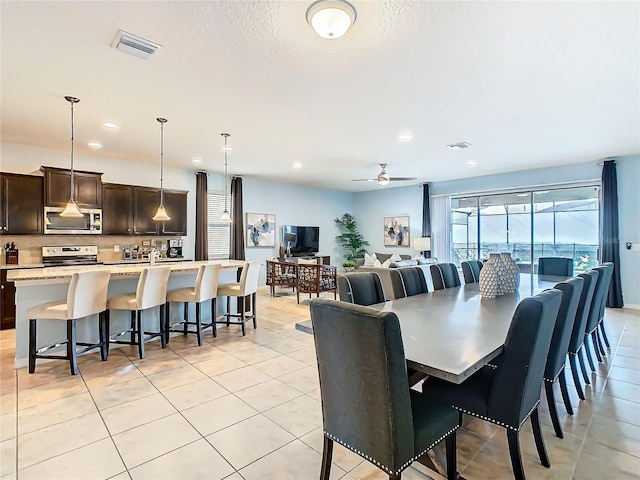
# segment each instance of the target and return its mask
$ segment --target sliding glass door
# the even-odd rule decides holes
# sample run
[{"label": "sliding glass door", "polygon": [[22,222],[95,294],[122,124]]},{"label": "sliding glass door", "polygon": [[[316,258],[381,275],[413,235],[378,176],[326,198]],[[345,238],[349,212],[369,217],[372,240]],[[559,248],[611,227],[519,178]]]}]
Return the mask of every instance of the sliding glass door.
[{"label": "sliding glass door", "polygon": [[538,259],[542,256],[556,256],[573,258],[576,270],[583,270],[597,264],[597,253],[599,233],[598,222],[598,186],[571,188],[452,198],[451,217],[452,261],[458,265],[463,261],[473,259],[487,259],[490,253],[509,252],[519,265],[522,271],[537,271]]}]

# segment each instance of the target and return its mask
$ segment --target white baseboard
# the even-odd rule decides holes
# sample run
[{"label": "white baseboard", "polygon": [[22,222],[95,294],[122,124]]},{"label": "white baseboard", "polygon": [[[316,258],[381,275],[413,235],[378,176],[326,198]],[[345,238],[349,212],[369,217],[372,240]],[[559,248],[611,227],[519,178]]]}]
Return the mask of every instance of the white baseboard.
[{"label": "white baseboard", "polygon": [[629,309],[640,310],[640,304],[629,304],[625,303],[624,306],[625,309]]}]

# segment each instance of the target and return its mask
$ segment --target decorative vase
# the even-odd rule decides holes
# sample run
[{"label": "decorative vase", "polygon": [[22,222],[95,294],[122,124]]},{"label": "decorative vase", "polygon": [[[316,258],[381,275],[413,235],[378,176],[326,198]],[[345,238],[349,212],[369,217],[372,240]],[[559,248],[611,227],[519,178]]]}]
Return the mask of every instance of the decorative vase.
[{"label": "decorative vase", "polygon": [[281,242],[279,248],[279,258],[284,258],[285,254],[285,249],[284,244],[285,243]]},{"label": "decorative vase", "polygon": [[503,295],[501,279],[500,280],[501,271],[500,273],[501,265],[500,254],[492,253],[487,261],[483,263],[483,267],[480,272],[479,287],[480,292],[483,297],[494,298]]},{"label": "decorative vase", "polygon": [[518,289],[520,280],[519,273],[519,268],[509,252],[504,252],[500,254],[502,267],[502,271],[500,277],[503,283],[503,293],[513,293]]}]

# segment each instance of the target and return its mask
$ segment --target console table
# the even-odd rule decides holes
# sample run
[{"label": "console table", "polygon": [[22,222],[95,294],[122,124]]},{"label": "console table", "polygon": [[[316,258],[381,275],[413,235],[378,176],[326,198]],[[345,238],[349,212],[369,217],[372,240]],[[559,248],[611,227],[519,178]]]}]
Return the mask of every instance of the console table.
[{"label": "console table", "polygon": [[318,297],[321,292],[332,291],[335,299],[337,291],[337,267],[324,264],[305,264],[292,261],[282,261],[266,260],[266,284],[270,286],[271,296],[275,296],[275,287],[279,286],[290,287],[296,290],[298,304],[300,293],[307,293],[310,295],[314,292]]}]

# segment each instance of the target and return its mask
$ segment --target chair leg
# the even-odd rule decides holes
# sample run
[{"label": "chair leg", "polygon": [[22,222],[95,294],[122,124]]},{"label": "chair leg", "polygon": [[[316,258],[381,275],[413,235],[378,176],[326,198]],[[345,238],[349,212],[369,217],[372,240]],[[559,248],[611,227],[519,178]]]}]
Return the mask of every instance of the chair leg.
[{"label": "chair leg", "polygon": [[215,297],[211,299],[211,315],[212,329],[213,337],[216,338],[217,336],[217,328],[216,324],[217,310],[217,302]]},{"label": "chair leg", "polygon": [[574,414],[572,404],[571,406],[570,398],[568,392],[565,373],[565,369],[563,368],[560,373],[559,378],[559,382],[562,396],[563,400],[567,413],[567,414],[572,415]]},{"label": "chair leg", "polygon": [[100,344],[101,360],[106,362],[108,355],[108,340],[106,311],[99,313],[98,317],[99,321],[99,330]]},{"label": "chair leg", "polygon": [[202,339],[201,318],[201,306],[200,302],[196,302],[195,305],[196,327],[197,332],[196,332],[198,344],[200,346],[202,346]]},{"label": "chair leg", "polygon": [[589,345],[589,340],[590,336],[589,334],[585,334],[584,348],[586,353],[588,362],[592,372],[596,372],[595,366]]},{"label": "chair leg", "polygon": [[167,333],[165,329],[166,319],[166,305],[167,304],[163,303],[159,305],[159,329],[161,344],[161,348],[166,349],[167,345]]},{"label": "chair leg", "polygon": [[36,342],[37,334],[36,336],[37,328],[37,319],[30,319],[29,322],[29,373],[31,374],[35,372],[36,358]]},{"label": "chair leg", "polygon": [[240,319],[242,331],[242,335],[245,336],[246,334],[246,328],[245,307],[245,298],[247,297],[238,296],[237,299],[239,309],[240,313]]},{"label": "chair leg", "polygon": [[188,332],[188,303],[184,301],[183,316],[183,335],[186,336]]},{"label": "chair leg", "polygon": [[105,324],[106,346],[106,351],[107,357],[108,357],[110,345],[110,311],[108,308],[105,312]]},{"label": "chair leg", "polygon": [[457,458],[456,433],[455,431],[448,435],[445,440],[446,454],[446,462],[447,480],[458,480],[457,463]]},{"label": "chair leg", "polygon": [[401,480],[401,473],[397,475],[389,475],[389,480]]},{"label": "chair leg", "polygon": [[145,358],[144,339],[144,332],[142,326],[142,318],[141,311],[137,310],[139,311],[135,311],[136,321],[137,333],[139,356],[140,360]]},{"label": "chair leg", "polygon": [[599,341],[597,334],[597,329],[595,329],[595,330],[591,332],[591,337],[593,350],[595,353],[598,363],[602,363],[603,361],[600,348]]},{"label": "chair leg", "polygon": [[570,354],[569,357],[570,362],[570,366],[574,382],[576,390],[578,395],[581,400],[585,400],[585,396],[582,387],[578,371],[578,368],[576,360],[577,354]]},{"label": "chair leg", "polygon": [[547,402],[553,426],[555,433],[558,438],[563,438],[563,432],[559,420],[557,410],[555,403],[554,393],[553,388],[555,382],[550,382],[545,380],[544,385],[546,394]]},{"label": "chair leg", "polygon": [[226,313],[226,324],[228,328],[230,325],[230,296],[227,296]]},{"label": "chair leg", "polygon": [[77,359],[76,342],[76,323],[75,319],[67,319],[67,356],[69,361],[71,374],[76,376],[78,373]]},{"label": "chair leg", "polygon": [[538,408],[536,407],[533,411],[530,418],[531,418],[533,433],[536,446],[541,463],[544,467],[549,468],[552,466],[548,457],[543,438],[540,424]]},{"label": "chair leg", "polygon": [[596,334],[597,341],[600,353],[601,353],[602,357],[606,357],[606,351],[604,347],[604,343],[601,336],[599,328],[595,327],[597,328],[594,331]]},{"label": "chair leg", "polygon": [[586,384],[589,385],[590,383],[590,379],[586,369],[586,367],[583,354],[584,346],[584,345],[578,349],[578,357],[582,374]]},{"label": "chair leg", "polygon": [[164,324],[165,338],[166,344],[168,344],[170,340],[170,302],[167,301],[165,304],[165,313]]},{"label": "chair leg", "polygon": [[131,329],[130,340],[131,345],[135,345],[137,344],[136,335],[136,312],[137,311],[133,310],[130,313],[130,325]]},{"label": "chair leg", "polygon": [[607,333],[606,332],[604,323],[604,319],[599,322],[599,324],[600,328],[604,342],[605,343],[607,348],[610,348],[610,344]]},{"label": "chair leg", "polygon": [[511,462],[515,480],[525,480],[524,469],[523,469],[520,446],[519,439],[519,432],[507,428],[507,435]]},{"label": "chair leg", "polygon": [[320,480],[329,480],[332,462],[333,440],[329,439],[328,437],[324,436],[323,452],[322,463],[321,467]]},{"label": "chair leg", "polygon": [[253,321],[253,325],[254,329],[257,329],[257,321],[256,304],[257,294],[254,292],[252,295],[252,309]]}]

